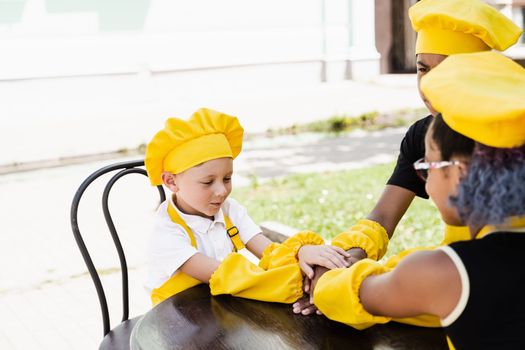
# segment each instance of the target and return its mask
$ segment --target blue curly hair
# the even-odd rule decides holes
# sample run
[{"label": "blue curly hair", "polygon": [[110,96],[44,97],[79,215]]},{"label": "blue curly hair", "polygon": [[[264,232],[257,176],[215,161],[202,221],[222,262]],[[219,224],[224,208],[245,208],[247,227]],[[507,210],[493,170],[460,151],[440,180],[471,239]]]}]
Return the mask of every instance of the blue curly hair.
[{"label": "blue curly hair", "polygon": [[478,232],[484,225],[495,225],[504,223],[509,217],[525,215],[525,146],[514,148],[495,148],[477,143],[474,150],[466,177],[461,180],[457,196],[451,198],[451,203],[456,207],[463,222]]},{"label": "blue curly hair", "polygon": [[439,113],[434,119],[429,128],[433,140],[440,151],[443,160],[448,160],[453,156],[461,156],[470,158],[468,173],[460,182],[457,195],[450,198],[451,204],[455,206],[463,222],[477,232],[486,225],[497,225],[505,222],[509,217],[525,215],[525,145],[517,148],[496,148],[477,143],[473,140],[456,132],[447,125]]}]

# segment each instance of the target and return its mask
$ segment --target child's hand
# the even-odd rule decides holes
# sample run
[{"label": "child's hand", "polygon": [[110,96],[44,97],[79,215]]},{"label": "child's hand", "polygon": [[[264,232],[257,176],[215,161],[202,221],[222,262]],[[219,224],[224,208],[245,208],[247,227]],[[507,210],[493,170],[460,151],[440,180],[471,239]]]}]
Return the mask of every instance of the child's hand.
[{"label": "child's hand", "polygon": [[305,277],[304,288],[305,292],[309,292],[311,294],[297,301],[293,305],[293,313],[300,313],[303,315],[309,315],[313,313],[317,313],[318,315],[322,314],[313,303],[313,295],[316,284],[318,280],[328,269],[320,266],[315,266],[315,272],[314,277],[311,281],[307,276]]},{"label": "child's hand", "polygon": [[[315,273],[314,278],[310,281],[309,286],[310,291],[309,296],[310,296],[309,301],[311,305],[314,305],[314,297],[315,287],[319,279],[324,273],[328,271],[328,269],[324,267],[320,266],[316,266],[315,269]],[[320,311],[318,311],[318,314],[320,314]]]},{"label": "child's hand", "polygon": [[315,305],[311,303],[309,295],[300,299],[293,304],[293,312],[297,314],[308,315],[315,313],[320,314],[322,313],[317,309]]},{"label": "child's hand", "polygon": [[298,252],[299,264],[302,271],[306,274],[308,278],[312,279],[314,276],[313,266],[317,265],[325,267],[329,269],[338,268],[343,268],[349,266],[349,263],[344,259],[350,257],[348,253],[339,247],[327,245],[305,245],[300,248]]},{"label": "child's hand", "polygon": [[359,248],[355,247],[357,248],[352,248],[347,251],[349,255],[345,260],[349,263],[349,267],[355,263],[360,260],[367,258],[367,254],[366,253],[363,249]]}]

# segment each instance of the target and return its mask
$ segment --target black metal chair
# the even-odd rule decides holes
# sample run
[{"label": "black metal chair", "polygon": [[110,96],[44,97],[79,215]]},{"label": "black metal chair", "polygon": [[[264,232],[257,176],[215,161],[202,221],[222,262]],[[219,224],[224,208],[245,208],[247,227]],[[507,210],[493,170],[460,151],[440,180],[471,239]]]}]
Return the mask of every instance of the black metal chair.
[{"label": "black metal chair", "polygon": [[[129,343],[131,331],[141,316],[129,320],[129,302],[128,279],[128,270],[125,255],[108,206],[108,202],[109,194],[114,184],[123,177],[129,174],[141,174],[147,177],[146,171],[142,167],[145,165],[143,160],[116,163],[102,168],[96,171],[86,178],[78,189],[73,199],[70,216],[73,233],[81,253],[95,286],[98,296],[102,313],[103,327],[103,331],[104,337],[99,349],[129,349]],[[98,178],[103,175],[112,172],[116,172],[107,183],[103,192],[102,201],[104,216],[109,230],[119,257],[120,263],[122,283],[122,295],[123,311],[121,323],[116,327],[111,330],[108,306],[105,292],[98,273],[94,265],[91,257],[87,249],[79,229],[77,215],[80,201],[86,189]],[[157,187],[160,196],[160,200],[164,201],[166,197],[164,190],[162,186]]]}]

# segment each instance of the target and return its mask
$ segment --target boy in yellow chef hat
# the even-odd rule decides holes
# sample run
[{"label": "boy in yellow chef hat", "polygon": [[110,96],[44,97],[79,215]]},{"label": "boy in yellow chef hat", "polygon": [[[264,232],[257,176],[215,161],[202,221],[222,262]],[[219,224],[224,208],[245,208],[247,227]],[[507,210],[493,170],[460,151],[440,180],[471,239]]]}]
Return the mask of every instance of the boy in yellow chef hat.
[{"label": "boy in yellow chef hat", "polygon": [[[415,197],[428,198],[424,183],[412,167],[413,162],[423,157],[425,152],[424,135],[433,118],[437,113],[419,87],[420,79],[435,67],[449,55],[485,51],[493,49],[502,51],[514,44],[522,33],[521,29],[492,7],[480,0],[421,0],[409,9],[409,15],[413,29],[418,33],[416,45],[418,87],[421,97],[432,114],[414,123],[410,128],[402,141],[396,166],[379,200],[369,215],[350,228],[333,239],[332,244],[347,250],[351,255],[351,262],[367,257],[376,260],[381,259],[387,251],[388,243],[398,223]],[[445,235],[442,245],[456,241],[469,239],[468,230],[464,227],[445,225]],[[314,310],[304,299],[294,305],[294,311],[309,314]],[[393,267],[406,255],[417,249],[411,249],[391,258],[386,264]],[[427,322],[414,321],[409,323],[421,325],[438,324],[431,319]],[[319,267],[316,271],[316,276],[320,276],[326,270]]]},{"label": "boy in yellow chef hat", "polygon": [[[260,229],[247,214],[246,209],[228,196],[232,189],[233,159],[239,155],[242,147],[243,129],[236,118],[213,110],[202,108],[195,112],[188,121],[172,117],[166,121],[166,126],[153,137],[146,150],[145,165],[152,185],[165,185],[173,194],[159,207],[157,222],[152,236],[149,257],[149,277],[148,286],[152,289],[151,297],[154,304],[200,283],[209,283],[212,294],[230,294],[259,300],[291,303],[302,295],[302,274],[297,258],[301,258],[301,267],[307,272],[311,271],[309,265],[320,264],[332,268],[345,266],[344,257],[346,253],[340,248],[324,246],[322,238],[313,232],[302,232],[292,237],[281,245],[273,243],[262,234]],[[236,252],[245,247],[261,260],[259,266],[252,264],[242,255]],[[326,254],[332,258],[329,263],[323,259]]]},{"label": "boy in yellow chef hat", "polygon": [[421,80],[421,88],[434,107],[440,112],[431,124],[425,138],[426,148],[425,157],[413,164],[414,168],[425,172],[426,189],[447,224],[469,226],[471,240],[457,242],[431,250],[412,253],[391,269],[371,259],[361,260],[347,269],[335,269],[324,274],[319,280],[314,291],[315,304],[328,317],[360,329],[379,323],[422,314],[438,316],[449,339],[450,349],[525,349],[525,339],[521,333],[525,322],[525,270],[521,267],[525,241],[525,68],[496,52],[475,53],[452,55]]}]

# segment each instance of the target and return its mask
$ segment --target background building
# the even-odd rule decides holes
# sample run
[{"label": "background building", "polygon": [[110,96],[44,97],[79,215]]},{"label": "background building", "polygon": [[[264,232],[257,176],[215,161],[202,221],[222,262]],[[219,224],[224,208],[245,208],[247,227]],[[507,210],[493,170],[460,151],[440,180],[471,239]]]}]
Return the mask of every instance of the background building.
[{"label": "background building", "polygon": [[[408,8],[418,1],[416,0],[375,0],[375,14],[376,46],[381,56],[380,73],[392,73],[415,72],[415,58],[413,53],[415,49],[416,34],[411,27],[410,21],[408,17]],[[487,0],[486,2],[498,9],[522,28],[525,28],[525,0]],[[507,50],[506,54],[525,66],[525,38],[522,34],[519,44]]]}]

